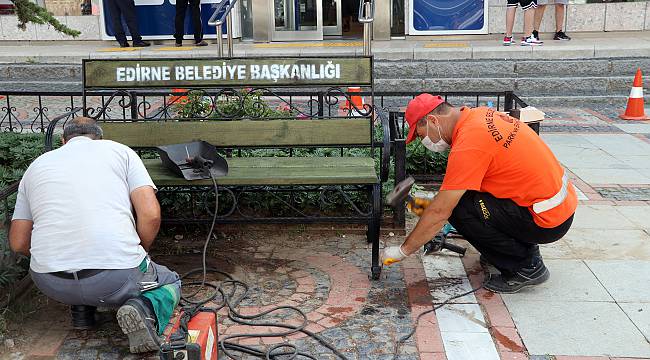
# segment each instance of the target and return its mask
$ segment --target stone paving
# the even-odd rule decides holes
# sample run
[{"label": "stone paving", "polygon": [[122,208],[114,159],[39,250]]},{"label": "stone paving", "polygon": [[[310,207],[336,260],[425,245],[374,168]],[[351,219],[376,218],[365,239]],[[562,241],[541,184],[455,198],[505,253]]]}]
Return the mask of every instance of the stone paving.
[{"label": "stone paving", "polygon": [[[619,109],[593,107],[577,108],[545,108],[548,117],[542,126],[542,136],[565,166],[579,192],[580,204],[571,231],[558,242],[543,246],[541,250],[552,275],[547,284],[513,295],[501,296],[482,290],[464,297],[422,318],[413,338],[405,343],[397,359],[495,360],[597,360],[650,359],[650,293],[647,286],[650,269],[650,157],[650,122],[624,122],[615,117]],[[279,305],[295,305],[307,312],[309,328],[330,341],[350,359],[392,359],[396,340],[410,331],[417,316],[447,298],[481,285],[485,275],[472,248],[464,258],[448,253],[412,257],[395,266],[385,267],[380,281],[369,281],[369,248],[359,230],[337,227],[327,231],[267,230],[251,229],[227,239],[222,236],[210,252],[209,265],[221,268],[251,285],[251,297],[240,306],[243,313],[250,314]],[[125,339],[114,321],[107,323],[97,332],[70,331],[64,306],[49,306],[26,316],[22,324],[9,324],[15,338],[36,338],[34,347],[20,343],[17,349],[0,349],[0,358],[115,359],[135,359],[148,357],[129,355]],[[182,272],[199,265],[200,257],[187,245],[163,242],[154,253],[155,259]],[[289,337],[238,340],[259,347],[290,341],[321,359],[335,359],[331,352],[311,339],[293,335]],[[57,326],[37,328],[32,335],[20,333],[21,328],[45,316],[45,310]],[[234,324],[221,315],[220,332],[221,336],[255,331]],[[382,239],[385,244],[401,243],[404,236],[385,234]],[[170,255],[168,250],[176,246],[182,256]],[[296,319],[286,314],[278,317],[290,322]],[[412,227],[415,219],[409,218],[408,227]],[[456,243],[468,246],[461,238]]]}]

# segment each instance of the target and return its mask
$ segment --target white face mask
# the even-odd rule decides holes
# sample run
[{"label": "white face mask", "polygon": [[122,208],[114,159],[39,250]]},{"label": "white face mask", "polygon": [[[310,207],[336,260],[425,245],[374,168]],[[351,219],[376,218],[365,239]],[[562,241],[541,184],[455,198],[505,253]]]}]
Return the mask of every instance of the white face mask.
[{"label": "white face mask", "polygon": [[436,153],[440,153],[445,151],[449,148],[449,144],[443,139],[441,135],[441,131],[439,125],[436,124],[436,125],[438,129],[440,139],[438,142],[434,143],[432,141],[429,137],[428,134],[428,123],[427,125],[427,135],[421,141],[424,147],[431,151]]}]

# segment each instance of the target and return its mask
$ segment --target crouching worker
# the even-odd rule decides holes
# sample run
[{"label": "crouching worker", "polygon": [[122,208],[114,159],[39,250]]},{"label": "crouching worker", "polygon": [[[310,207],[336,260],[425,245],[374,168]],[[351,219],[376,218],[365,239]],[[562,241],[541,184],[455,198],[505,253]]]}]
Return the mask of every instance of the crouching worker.
[{"label": "crouching worker", "polygon": [[88,329],[95,325],[95,307],[118,307],[117,320],[123,332],[128,336],[131,352],[136,353],[158,350],[160,337],[180,297],[180,280],[176,273],[151,261],[147,254],[160,227],[160,207],[155,194],[156,188],[138,155],[128,147],[112,141],[102,140],[102,130],[93,119],[78,117],[67,123],[63,135],[63,146],[40,156],[27,169],[20,183],[9,236],[11,248],[17,252],[31,256],[30,273],[35,284],[46,296],[71,306],[73,328]]},{"label": "crouching worker", "polygon": [[398,261],[414,253],[434,236],[448,222],[481,253],[482,260],[495,266],[501,272],[486,282],[485,287],[493,292],[514,293],[525,287],[540,284],[549,279],[549,272],[542,260],[538,245],[556,241],[563,237],[570,228],[577,205],[576,193],[564,170],[549,148],[533,130],[518,120],[487,107],[471,108],[456,108],[445,102],[442,97],[422,94],[410,101],[404,116],[410,127],[407,143],[418,137],[427,149],[434,152],[442,152],[451,147],[444,179],[439,192],[422,214],[416,226],[401,246],[389,247],[383,251],[383,259],[391,258]]}]

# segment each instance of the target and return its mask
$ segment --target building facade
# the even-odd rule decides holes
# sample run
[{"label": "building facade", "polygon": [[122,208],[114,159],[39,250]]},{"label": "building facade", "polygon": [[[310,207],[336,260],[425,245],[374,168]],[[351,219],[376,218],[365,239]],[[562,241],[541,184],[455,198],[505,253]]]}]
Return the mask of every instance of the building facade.
[{"label": "building facade", "polygon": [[[233,36],[242,40],[260,42],[321,40],[334,39],[361,39],[363,32],[362,26],[358,21],[359,0],[239,0],[233,11]],[[386,40],[409,37],[456,34],[494,34],[503,32],[505,25],[505,0],[375,0],[373,35],[375,40]],[[650,30],[650,11],[648,1],[616,2],[590,2],[599,0],[570,0],[567,12],[565,28],[568,32],[589,32]],[[69,26],[83,33],[75,40],[113,40],[104,0],[36,0]],[[172,39],[175,0],[135,0],[142,33],[148,39]],[[25,40],[73,40],[46,26],[30,24],[25,32],[16,27],[17,22],[10,0],[0,0],[0,41]],[[202,11],[206,38],[215,37],[215,28],[207,26],[207,21],[222,0],[202,0]],[[554,17],[552,12],[547,12],[541,31],[552,31],[554,27]],[[521,14],[517,20],[515,30],[521,29]],[[188,20],[186,33],[192,33]]]}]

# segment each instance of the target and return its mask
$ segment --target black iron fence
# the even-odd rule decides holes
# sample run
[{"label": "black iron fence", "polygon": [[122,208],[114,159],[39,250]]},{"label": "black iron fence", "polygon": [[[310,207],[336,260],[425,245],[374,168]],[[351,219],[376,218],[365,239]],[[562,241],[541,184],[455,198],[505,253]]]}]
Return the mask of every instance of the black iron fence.
[{"label": "black iron fence", "polygon": [[[0,92],[0,132],[46,132],[48,126],[53,118],[62,115],[69,118],[81,114],[84,104],[81,91],[60,91],[52,92],[12,91],[8,92]],[[123,95],[116,101],[106,106],[114,92],[86,92],[86,107],[95,111],[105,108],[100,117],[101,120],[122,119],[168,119],[176,117],[176,95],[172,91],[159,90],[131,91],[133,99]],[[503,112],[525,106],[525,103],[509,90],[501,92],[443,92],[439,94],[454,105],[483,106],[491,106]],[[303,108],[306,113],[316,113],[319,117],[336,116],[344,102],[329,102],[326,91],[303,91],[280,90],[273,93],[284,98],[283,102]],[[390,112],[399,112],[399,108],[405,106],[409,100],[416,96],[420,92],[382,92],[374,94],[375,108],[379,116],[390,116]],[[207,97],[229,95],[216,90],[206,92]],[[404,124],[400,121],[398,130],[404,131]],[[358,95],[369,97],[370,93],[362,92]],[[63,120],[60,125],[65,125]]]}]

